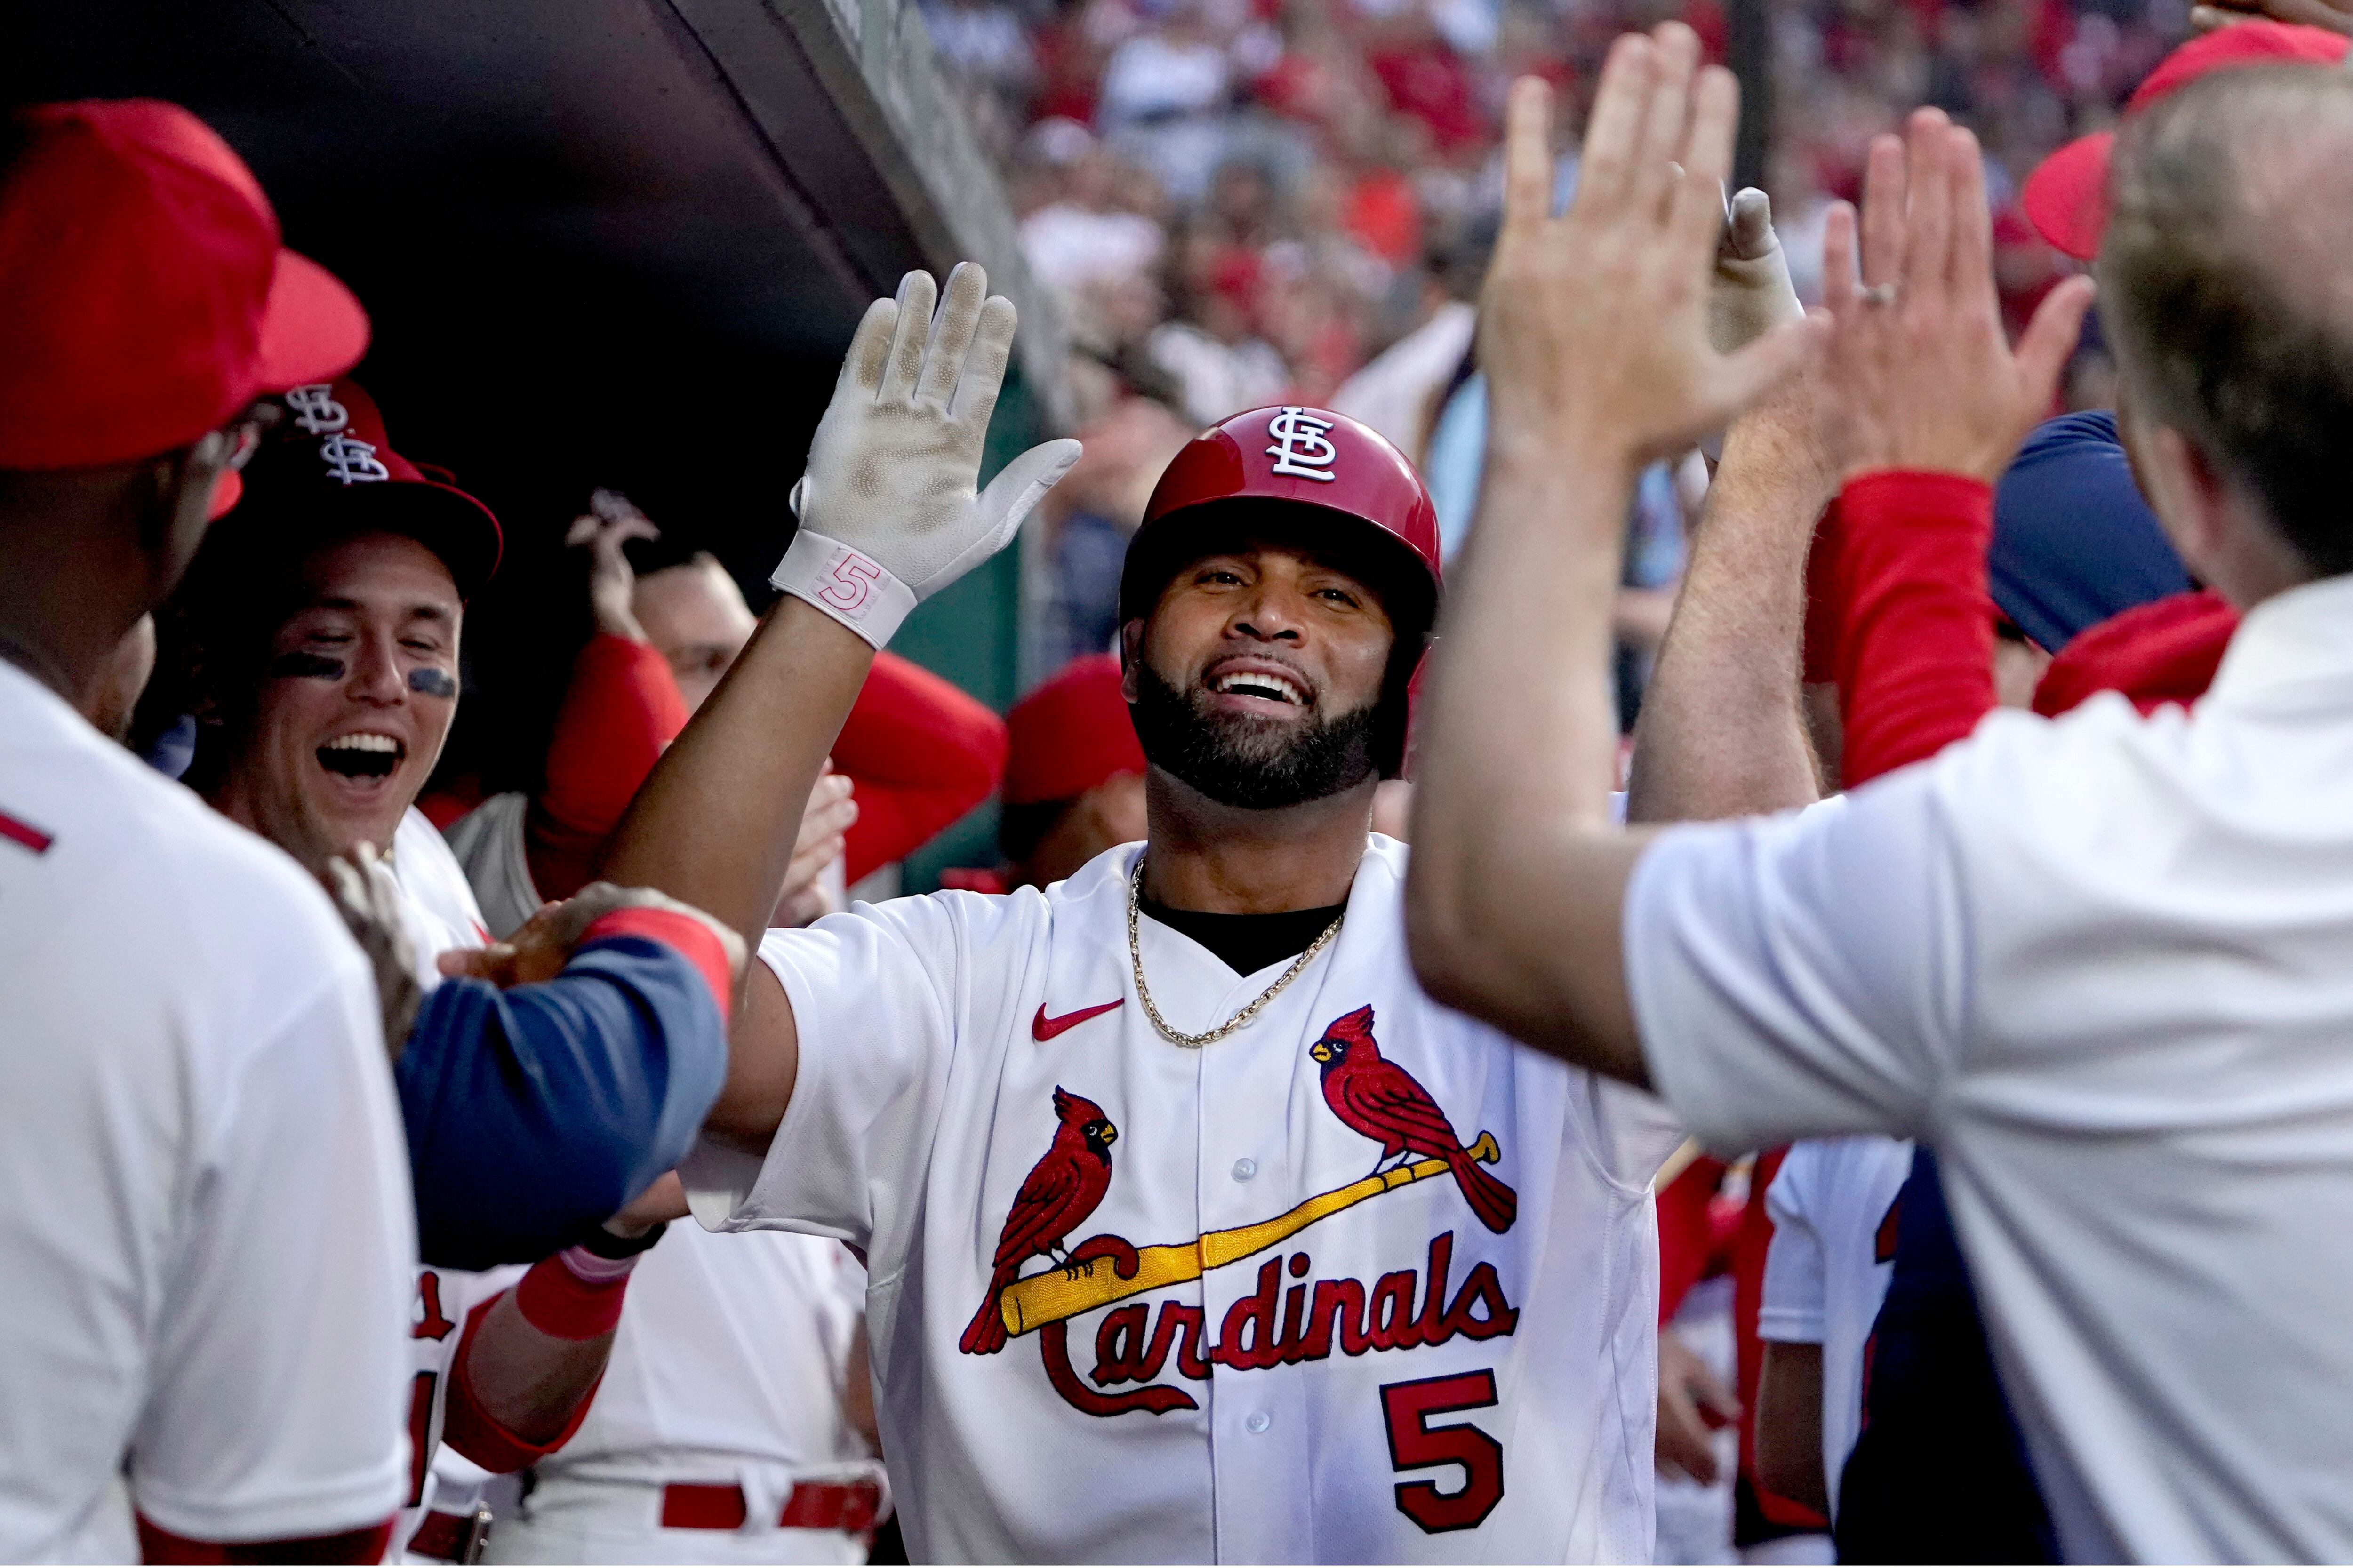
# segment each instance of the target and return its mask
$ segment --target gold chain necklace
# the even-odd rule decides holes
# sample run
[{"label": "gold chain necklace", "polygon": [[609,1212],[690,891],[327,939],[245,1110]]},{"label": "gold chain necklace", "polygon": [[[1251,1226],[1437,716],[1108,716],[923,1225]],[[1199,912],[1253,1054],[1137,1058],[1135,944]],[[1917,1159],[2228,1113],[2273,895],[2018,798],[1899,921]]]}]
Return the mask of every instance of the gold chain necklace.
[{"label": "gold chain necklace", "polygon": [[1190,1036],[1173,1029],[1162,1017],[1150,996],[1141,956],[1139,934],[1140,889],[1145,857],[1140,854],[1130,878],[1127,904],[1127,934],[1137,996],[1149,1021],[1166,1040],[1181,1047],[1197,1049],[1213,1044],[1249,1024],[1261,1011],[1297,978],[1339,931],[1345,920],[1345,908],[1265,991],[1224,1023],[1206,1032]]}]

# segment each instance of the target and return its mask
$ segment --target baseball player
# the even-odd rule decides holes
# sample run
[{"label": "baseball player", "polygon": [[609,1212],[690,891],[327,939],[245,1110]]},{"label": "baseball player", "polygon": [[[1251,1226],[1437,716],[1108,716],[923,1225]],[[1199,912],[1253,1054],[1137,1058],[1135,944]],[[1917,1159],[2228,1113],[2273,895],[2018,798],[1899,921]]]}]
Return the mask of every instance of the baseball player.
[{"label": "baseball player", "polygon": [[1,1268],[8,1321],[0,1341],[0,1561],[379,1561],[402,1481],[400,1325],[415,1247],[395,1100],[367,964],[314,880],[93,729],[119,648],[183,572],[265,425],[257,398],[349,367],[366,345],[365,318],[340,283],[280,245],[278,225],[248,168],[199,121],[166,103],[131,101],[41,105],[0,121],[0,942]]},{"label": "baseball player", "polygon": [[[1404,847],[1367,832],[1376,785],[1403,767],[1408,693],[1438,605],[1438,542],[1429,497],[1389,444],[1342,416],[1287,406],[1237,415],[1189,444],[1165,472],[1124,568],[1124,684],[1147,761],[1147,833],[1046,889],[907,898],[765,935],[713,1131],[685,1172],[698,1214],[718,1229],[793,1228],[842,1238],[866,1253],[881,1426],[912,1555],[929,1559],[1251,1560],[1642,1559],[1651,1545],[1656,1257],[1650,1177],[1680,1139],[1651,1100],[1547,1060],[1436,1005],[1411,982],[1400,924]],[[787,595],[648,783],[607,867],[759,921],[794,837],[779,802],[802,799],[871,655],[910,607],[996,549],[1075,454],[1060,441],[1018,458],[976,499],[981,440],[1009,349],[1014,313],[970,264],[951,275],[940,310],[922,273],[867,314],[797,489],[802,526],[774,578]]]},{"label": "baseball player", "polygon": [[1767,1207],[1775,1226],[1765,1268],[1758,1327],[1765,1352],[1755,1415],[1757,1479],[1765,1488],[1835,1521],[1841,1475],[1861,1426],[1866,1348],[1894,1268],[1897,1194],[1912,1167],[1911,1142],[1869,1134],[1799,1142],[1789,1149],[1766,1194]]},{"label": "baseball player", "polygon": [[[690,910],[617,906],[611,890],[549,917],[512,952],[483,953],[484,922],[461,869],[414,802],[454,721],[464,604],[493,570],[501,543],[495,520],[473,497],[421,474],[385,442],[381,417],[363,390],[346,382],[294,388],[278,433],[248,468],[246,500],[202,552],[174,604],[175,636],[203,733],[187,781],[218,808],[315,868],[369,844],[387,848],[392,897],[425,998],[395,1064],[411,1148],[424,1262],[470,1270],[545,1258],[575,1241],[650,1185],[682,1152],[721,1074],[730,957],[721,932]],[[444,985],[440,954],[475,949],[464,983]]]},{"label": "baseball player", "polygon": [[[565,1440],[601,1375],[631,1268],[661,1233],[652,1217],[627,1211],[596,1223],[654,1181],[712,1092],[733,984],[729,945],[701,918],[655,896],[602,888],[543,912],[508,945],[487,952],[480,909],[453,856],[411,804],[453,720],[462,605],[496,562],[497,524],[471,496],[423,476],[390,447],[366,395],[348,383],[293,389],[281,439],[250,467],[241,513],[208,544],[181,596],[207,731],[190,779],[217,808],[313,865],[386,841],[388,860],[366,868],[411,956],[423,1005],[396,1064],[425,1242],[409,1329],[412,1464],[398,1541],[417,1556],[466,1557],[480,1531],[452,1509],[429,1518],[433,1455],[443,1439],[487,1470],[524,1467]],[[530,1271],[469,1272],[554,1235]]]},{"label": "baseball player", "polygon": [[537,1463],[522,1509],[500,1515],[487,1560],[521,1563],[864,1563],[871,1529],[887,1509],[887,1483],[873,1453],[872,1405],[862,1331],[868,1275],[839,1241],[776,1232],[733,1237],[680,1226],[638,1267],[606,1377],[586,1419],[563,1450]]}]

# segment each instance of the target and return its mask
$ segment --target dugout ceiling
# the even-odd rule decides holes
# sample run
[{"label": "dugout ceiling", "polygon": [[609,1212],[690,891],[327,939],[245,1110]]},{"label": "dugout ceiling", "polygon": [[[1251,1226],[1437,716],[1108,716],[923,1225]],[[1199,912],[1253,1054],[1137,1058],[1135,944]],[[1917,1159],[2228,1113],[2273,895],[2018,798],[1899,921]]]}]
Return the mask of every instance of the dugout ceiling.
[{"label": "dugout ceiling", "polygon": [[[477,744],[492,709],[513,710],[494,729],[529,752],[528,714],[550,705],[586,617],[557,541],[593,485],[625,489],[676,537],[715,549],[747,584],[762,579],[780,547],[783,504],[860,311],[908,268],[976,257],[1022,308],[1021,382],[999,411],[999,450],[1043,434],[1059,405],[1060,325],[1022,276],[1003,187],[934,67],[912,0],[79,0],[11,7],[0,56],[0,98],[154,95],[185,102],[216,126],[260,174],[293,245],[352,283],[376,325],[362,372],[406,455],[450,467],[501,516],[509,561],[470,627]],[[1000,706],[1012,695],[1012,574],[991,576],[910,631],[925,659]]]}]

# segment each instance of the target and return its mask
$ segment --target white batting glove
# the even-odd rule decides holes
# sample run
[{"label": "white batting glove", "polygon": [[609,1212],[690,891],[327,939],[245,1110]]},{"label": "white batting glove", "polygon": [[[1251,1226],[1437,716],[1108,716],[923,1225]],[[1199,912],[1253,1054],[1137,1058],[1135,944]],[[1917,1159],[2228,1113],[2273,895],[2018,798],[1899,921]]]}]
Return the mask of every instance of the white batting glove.
[{"label": "white batting glove", "polygon": [[896,299],[874,301],[857,331],[791,501],[802,525],[770,582],[829,615],[880,649],[918,602],[945,587],[1005,545],[1039,499],[1075,463],[1082,449],[1075,439],[1050,440],[1018,457],[976,496],[985,436],[1009,361],[1017,314],[1008,300],[987,296],[986,271],[969,261],[955,268],[935,316],[934,280],[922,270],[906,274]]},{"label": "white batting glove", "polygon": [[1801,318],[1805,311],[1792,287],[1784,252],[1772,225],[1768,196],[1763,191],[1748,186],[1732,196],[1718,247],[1709,296],[1708,328],[1712,346],[1720,353],[1730,354],[1781,322]]}]

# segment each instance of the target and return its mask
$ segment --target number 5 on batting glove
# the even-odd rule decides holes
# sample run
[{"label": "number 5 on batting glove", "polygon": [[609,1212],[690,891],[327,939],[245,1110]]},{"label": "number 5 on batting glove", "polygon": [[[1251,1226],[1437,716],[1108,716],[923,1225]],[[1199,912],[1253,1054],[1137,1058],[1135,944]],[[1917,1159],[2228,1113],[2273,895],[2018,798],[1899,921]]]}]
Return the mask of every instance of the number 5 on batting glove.
[{"label": "number 5 on batting glove", "polygon": [[975,495],[986,431],[1008,364],[1017,317],[1008,300],[987,296],[986,271],[968,261],[955,268],[934,315],[935,285],[924,271],[906,274],[896,299],[874,301],[858,329],[792,500],[801,528],[771,579],[773,585],[824,611],[880,649],[917,604],[952,583],[1008,543],[1031,509],[1081,456],[1081,443],[1064,438],[1038,446],[1008,463],[984,492]]}]

